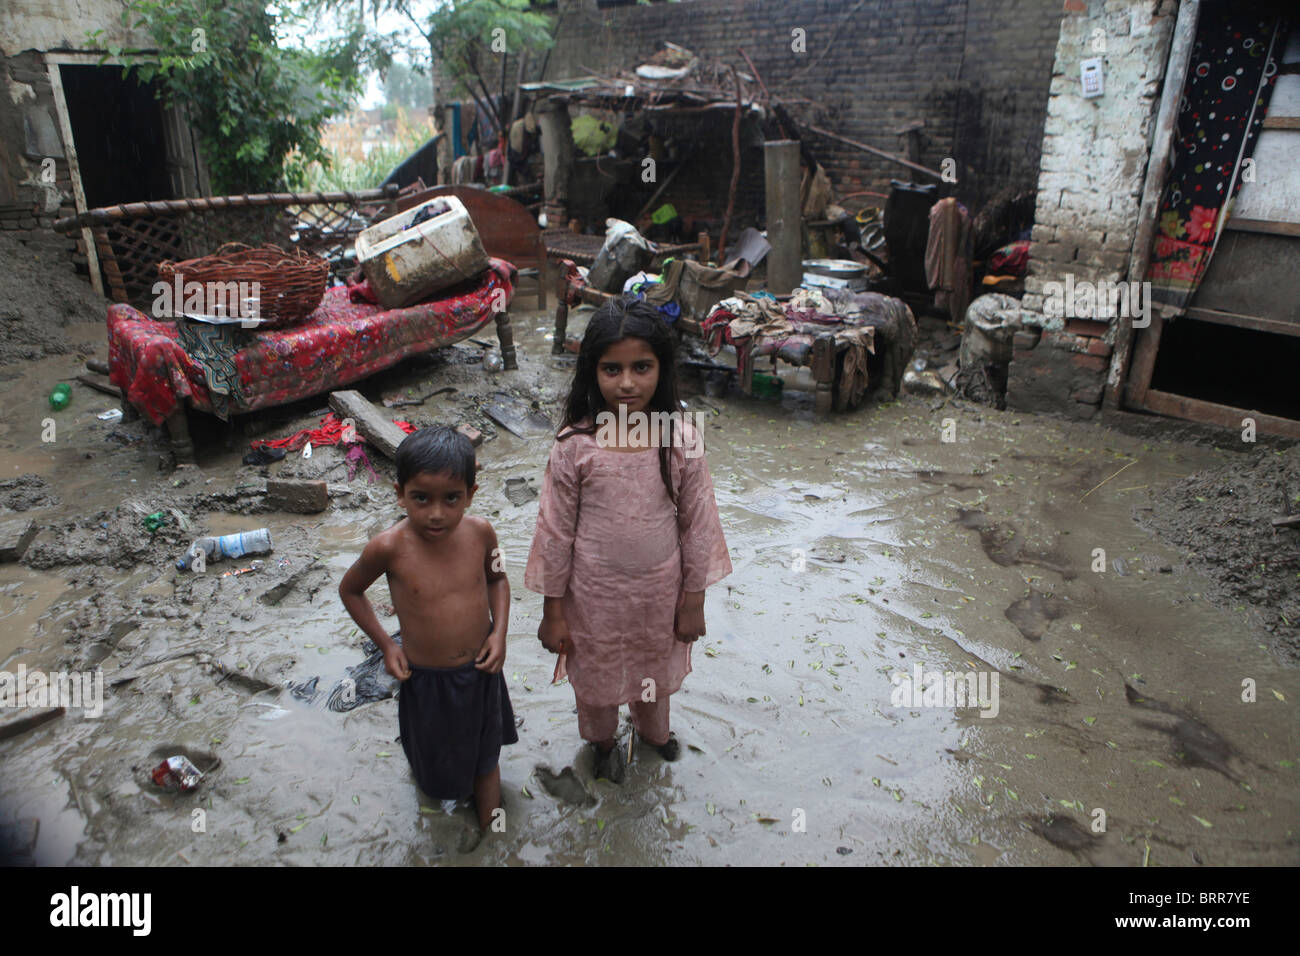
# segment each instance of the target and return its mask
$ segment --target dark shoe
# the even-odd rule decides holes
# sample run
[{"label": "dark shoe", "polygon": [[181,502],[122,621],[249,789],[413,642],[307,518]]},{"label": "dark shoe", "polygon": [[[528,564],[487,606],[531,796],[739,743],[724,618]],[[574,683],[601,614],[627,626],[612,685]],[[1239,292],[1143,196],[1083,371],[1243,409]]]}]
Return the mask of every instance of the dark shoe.
[{"label": "dark shoe", "polygon": [[656,749],[664,760],[668,762],[674,762],[678,760],[680,756],[680,747],[677,739],[671,731],[669,739],[665,744],[657,746]]},{"label": "dark shoe", "polygon": [[595,748],[596,752],[594,775],[595,779],[605,779],[616,784],[622,784],[625,775],[626,763],[622,750],[616,741],[609,751],[601,754],[599,747]]}]

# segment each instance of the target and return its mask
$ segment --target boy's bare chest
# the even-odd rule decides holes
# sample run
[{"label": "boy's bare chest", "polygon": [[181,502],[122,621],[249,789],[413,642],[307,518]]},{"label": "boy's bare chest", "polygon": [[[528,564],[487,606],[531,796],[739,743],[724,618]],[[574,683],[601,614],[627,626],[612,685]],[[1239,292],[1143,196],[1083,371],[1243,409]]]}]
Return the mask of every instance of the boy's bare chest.
[{"label": "boy's bare chest", "polygon": [[416,547],[403,548],[389,569],[387,575],[390,586],[412,600],[444,599],[459,596],[469,597],[481,594],[486,589],[485,556],[483,546],[476,543],[445,556],[433,555]]}]

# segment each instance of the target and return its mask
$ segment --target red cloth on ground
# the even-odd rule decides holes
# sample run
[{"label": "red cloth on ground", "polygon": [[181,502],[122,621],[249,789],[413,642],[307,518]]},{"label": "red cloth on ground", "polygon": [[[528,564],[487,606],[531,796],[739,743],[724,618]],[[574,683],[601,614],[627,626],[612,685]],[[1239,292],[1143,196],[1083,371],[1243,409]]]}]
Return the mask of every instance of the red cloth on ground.
[{"label": "red cloth on ground", "polygon": [[[337,444],[341,441],[343,430],[342,420],[332,411],[321,418],[319,427],[315,429],[304,429],[284,438],[269,440],[255,440],[250,442],[250,447],[255,448],[263,447],[284,448],[288,451],[297,451],[309,442],[315,447],[329,446]],[[394,424],[408,434],[417,430],[413,424],[400,420],[394,420]]]}]

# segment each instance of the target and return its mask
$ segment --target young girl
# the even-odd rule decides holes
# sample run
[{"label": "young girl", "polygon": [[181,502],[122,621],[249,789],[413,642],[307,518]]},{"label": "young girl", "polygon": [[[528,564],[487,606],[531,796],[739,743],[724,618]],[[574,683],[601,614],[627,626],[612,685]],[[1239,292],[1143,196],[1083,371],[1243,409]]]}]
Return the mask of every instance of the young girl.
[{"label": "young girl", "polygon": [[[558,659],[557,676],[567,673],[575,693],[580,735],[596,747],[596,776],[621,783],[624,767],[621,747],[615,747],[619,705],[629,703],[635,731],[670,762],[679,756],[678,742],[669,730],[669,699],[690,671],[691,644],[704,633],[704,590],[732,571],[701,439],[684,420],[677,395],[674,343],[667,325],[652,305],[631,299],[610,301],[593,315],[585,333],[562,423],[546,469],[536,529],[525,572],[525,586],[546,596],[538,638]],[[636,428],[637,419],[655,413],[676,413],[672,429]],[[627,427],[612,441],[601,412],[621,415],[625,405]]]}]

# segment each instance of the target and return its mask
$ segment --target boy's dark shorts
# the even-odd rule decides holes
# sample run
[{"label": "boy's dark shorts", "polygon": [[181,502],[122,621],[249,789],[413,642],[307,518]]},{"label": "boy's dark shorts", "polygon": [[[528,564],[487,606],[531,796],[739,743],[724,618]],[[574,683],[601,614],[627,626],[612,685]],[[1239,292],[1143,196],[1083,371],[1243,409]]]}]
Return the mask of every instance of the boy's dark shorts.
[{"label": "boy's dark shorts", "polygon": [[518,742],[515,720],[503,675],[480,672],[472,661],[455,668],[434,668],[411,666],[411,675],[399,688],[399,725],[402,744],[416,780],[425,794],[434,799],[464,799],[472,794],[474,777],[490,773],[498,764],[501,746]]}]

